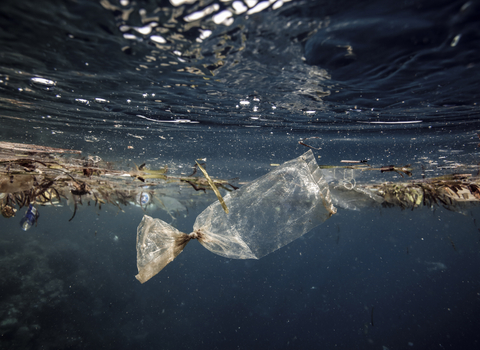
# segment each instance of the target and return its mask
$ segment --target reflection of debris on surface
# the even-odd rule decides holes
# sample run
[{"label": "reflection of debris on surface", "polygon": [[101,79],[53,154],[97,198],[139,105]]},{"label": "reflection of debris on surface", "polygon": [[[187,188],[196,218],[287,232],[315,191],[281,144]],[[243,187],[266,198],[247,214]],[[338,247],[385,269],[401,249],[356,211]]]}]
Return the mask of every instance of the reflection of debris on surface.
[{"label": "reflection of debris on surface", "polygon": [[68,153],[81,154],[81,151],[75,150],[57,148],[26,144],[16,143],[4,142],[0,142],[0,147],[4,150],[10,150],[18,154],[24,152],[32,154],[49,153],[58,153],[56,154],[64,153]]},{"label": "reflection of debris on surface", "polygon": [[[168,166],[158,170],[148,169],[144,164],[131,171],[114,170],[112,164],[101,160],[98,156],[92,157],[79,157],[80,151],[39,146],[0,142],[0,202],[2,215],[6,218],[15,216],[17,209],[31,205],[59,205],[66,201],[74,210],[72,220],[75,215],[78,205],[91,205],[100,207],[105,204],[113,204],[121,210],[123,205],[136,204],[145,209],[148,205],[154,205],[166,211],[171,215],[178,211],[186,210],[186,206],[198,196],[191,189],[206,191],[212,188],[206,179],[200,176],[178,176],[168,173]],[[213,179],[215,186],[231,191],[236,188],[225,180]]]}]

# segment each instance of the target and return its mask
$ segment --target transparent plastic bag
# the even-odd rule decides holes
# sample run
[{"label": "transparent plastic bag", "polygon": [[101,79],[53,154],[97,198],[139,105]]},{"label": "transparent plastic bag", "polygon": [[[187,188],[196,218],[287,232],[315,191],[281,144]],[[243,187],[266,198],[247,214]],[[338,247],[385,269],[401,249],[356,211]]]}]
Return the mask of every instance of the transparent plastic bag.
[{"label": "transparent plastic bag", "polygon": [[181,252],[190,239],[196,239],[209,250],[221,256],[237,259],[258,259],[282,247],[303,235],[329,218],[336,210],[331,201],[329,189],[315,160],[311,149],[303,155],[286,163],[238,190],[227,194],[224,199],[229,211],[227,215],[218,201],[208,207],[197,217],[191,234],[182,233],[170,225],[160,220],[145,215],[137,230],[137,265],[139,272],[136,278],[143,283],[159,272]]}]

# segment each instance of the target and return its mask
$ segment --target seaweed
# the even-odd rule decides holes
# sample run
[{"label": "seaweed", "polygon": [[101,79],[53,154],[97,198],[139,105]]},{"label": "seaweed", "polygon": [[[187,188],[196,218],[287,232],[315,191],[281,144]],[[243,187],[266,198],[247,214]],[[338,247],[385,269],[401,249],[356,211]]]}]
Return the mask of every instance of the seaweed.
[{"label": "seaweed", "polygon": [[[200,176],[186,176],[170,174],[168,165],[155,169],[149,169],[145,163],[130,170],[115,169],[115,164],[103,161],[99,156],[81,156],[81,151],[56,148],[34,145],[0,142],[0,208],[3,216],[7,218],[15,216],[17,210],[30,205],[63,205],[63,199],[72,206],[73,214],[70,220],[75,217],[79,205],[93,201],[100,211],[102,204],[110,204],[117,207],[123,212],[123,207],[136,203],[137,196],[145,191],[145,186],[151,187],[151,194],[172,191],[172,186],[193,186],[196,190],[213,191],[213,188],[206,179]],[[218,179],[210,179],[215,185],[230,191],[238,188],[226,180]],[[146,209],[146,205],[141,205],[142,209]]]},{"label": "seaweed", "polygon": [[[94,202],[92,207],[100,209],[105,204],[116,206],[121,212],[123,207],[133,204],[138,205],[145,211],[147,204],[137,204],[137,198],[147,187],[151,198],[156,198],[156,203],[162,203],[158,196],[169,195],[180,199],[179,188],[187,188],[193,191],[182,190],[182,200],[185,205],[199,198],[194,192],[210,193],[214,192],[225,211],[228,211],[222,200],[219,190],[234,191],[240,188],[231,183],[239,179],[222,179],[210,177],[204,168],[205,163],[195,162],[190,175],[176,175],[167,164],[156,168],[149,168],[145,162],[139,166],[135,165],[130,169],[123,170],[116,168],[116,164],[104,161],[98,156],[82,156],[82,151],[24,144],[0,142],[0,207],[2,215],[7,218],[14,217],[18,210],[31,204],[43,206],[58,206],[66,203],[72,206],[74,219],[79,204]],[[459,173],[407,181],[405,177],[411,177],[414,170],[411,165],[399,166],[394,165],[378,166],[367,164],[367,160],[341,161],[350,165],[320,165],[319,170],[327,172],[332,172],[332,176],[338,181],[344,190],[365,194],[386,207],[396,207],[413,210],[419,207],[433,207],[440,206],[453,211],[461,210],[466,204],[475,204],[480,202],[480,181],[479,174]],[[397,182],[376,179],[377,174],[367,183],[362,183],[354,178],[354,172],[368,172],[385,174],[388,179],[390,173],[402,175],[402,179]],[[467,169],[477,170],[479,166],[471,166]]]}]

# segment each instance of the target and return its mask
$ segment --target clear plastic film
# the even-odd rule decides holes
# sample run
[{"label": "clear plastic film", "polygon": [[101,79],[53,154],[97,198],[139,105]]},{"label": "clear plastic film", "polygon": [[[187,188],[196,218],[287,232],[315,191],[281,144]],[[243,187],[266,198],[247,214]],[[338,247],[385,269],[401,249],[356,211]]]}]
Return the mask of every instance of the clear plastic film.
[{"label": "clear plastic film", "polygon": [[215,239],[204,240],[203,244],[206,248],[219,255],[230,258],[243,259],[254,258],[258,259],[290,243],[326,220],[337,211],[332,205],[328,187],[316,162],[312,151],[309,151],[300,157],[285,163],[279,167],[246,186],[225,196],[225,202],[231,213],[226,215],[222,210],[220,203],[216,202],[211,205],[198,216],[194,225],[194,231],[203,233],[207,236]]},{"label": "clear plastic film", "polygon": [[343,166],[336,167],[334,166],[320,166],[324,177],[329,186],[332,202],[336,207],[351,210],[360,210],[361,208],[373,206],[383,203],[384,199],[365,185],[373,180],[378,179],[378,173],[374,173],[369,166],[362,166],[358,168]]},{"label": "clear plastic film", "polygon": [[137,229],[137,267],[139,272],[135,277],[142,283],[148,280],[162,270],[165,266],[176,258],[181,252],[190,239],[188,235],[179,231],[174,227],[159,219],[155,219],[145,214]]},{"label": "clear plastic film", "polygon": [[163,221],[145,216],[139,226],[137,232],[137,265],[139,272],[136,278],[143,283],[159,272],[181,252],[190,239],[196,239],[209,250],[221,256],[237,259],[258,259],[282,247],[303,235],[326,220],[336,212],[331,200],[328,186],[316,162],[312,150],[303,155],[286,163],[238,190],[223,197],[230,214],[226,214],[220,202],[215,202],[205,209],[196,219],[193,232],[189,235],[182,233]]}]

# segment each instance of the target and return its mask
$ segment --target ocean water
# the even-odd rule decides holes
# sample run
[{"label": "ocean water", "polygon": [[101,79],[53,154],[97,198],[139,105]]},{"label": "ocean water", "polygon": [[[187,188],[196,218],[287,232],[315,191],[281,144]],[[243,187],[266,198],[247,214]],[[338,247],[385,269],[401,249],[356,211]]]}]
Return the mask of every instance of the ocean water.
[{"label": "ocean water", "polygon": [[[188,169],[198,158],[206,158],[209,174],[241,185],[306,152],[312,146],[319,164],[340,165],[342,160],[365,160],[377,166],[412,164],[413,179],[465,172],[478,175],[480,116],[479,100],[480,56],[480,1],[405,1],[393,4],[382,1],[203,1],[55,0],[47,1],[3,0],[0,4],[0,140],[81,150],[83,156],[95,155],[124,169],[145,162],[152,168]],[[193,241],[177,259],[144,285],[136,281],[136,229],[145,212],[139,207],[80,208],[71,222],[72,210],[66,204],[61,207],[40,207],[38,225],[24,233],[18,226],[23,210],[14,218],[0,220],[0,348],[5,349],[439,349],[478,348],[480,341],[480,207],[471,205],[458,212],[438,206],[406,210],[366,206],[354,211],[339,207],[337,214],[299,239],[259,260],[231,260],[213,254]],[[211,194],[203,196],[192,190],[190,206],[173,217],[158,209],[147,214],[167,220],[183,232],[190,232],[196,216],[217,199]],[[357,181],[376,183],[405,180],[397,172],[356,173]]]}]

